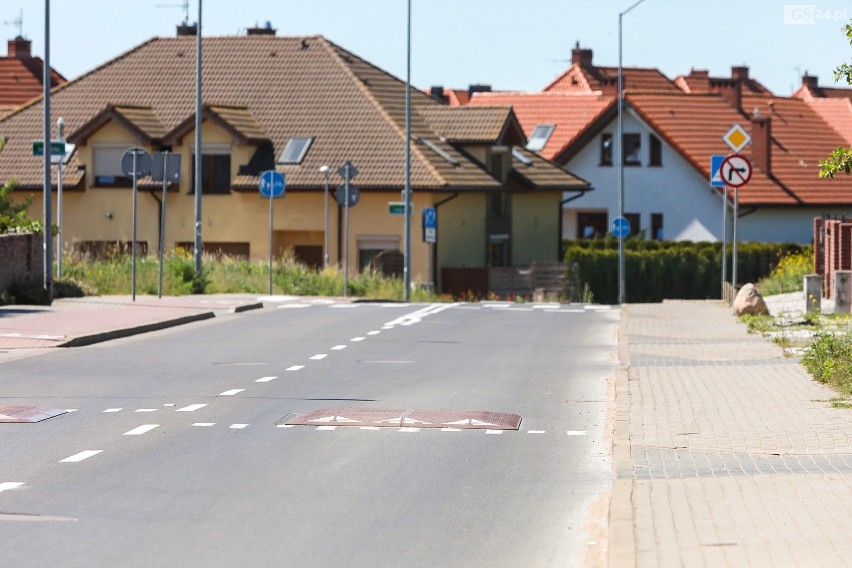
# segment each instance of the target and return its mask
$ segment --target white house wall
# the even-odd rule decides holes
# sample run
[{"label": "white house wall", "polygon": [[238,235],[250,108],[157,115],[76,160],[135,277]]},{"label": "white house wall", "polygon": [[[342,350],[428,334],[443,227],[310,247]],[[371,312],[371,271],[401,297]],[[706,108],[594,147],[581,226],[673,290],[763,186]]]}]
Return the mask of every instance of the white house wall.
[{"label": "white house wall", "polygon": [[[624,166],[624,213],[640,213],[641,228],[650,231],[652,213],[663,214],[663,233],[666,240],[722,240],[722,202],[696,170],[663,141],[662,146],[662,166],[649,166],[649,128],[629,111],[624,113],[624,134],[641,133],[641,166]],[[614,118],[607,127],[566,164],[566,169],[590,182],[594,190],[579,198],[568,203],[563,213],[563,239],[574,239],[577,235],[577,212],[607,209],[609,222],[618,215],[618,171],[615,153],[612,166],[600,166],[601,135],[608,132],[616,140],[617,122]]]},{"label": "white house wall", "polygon": [[[641,133],[642,139],[642,166],[624,166],[625,213],[640,213],[641,229],[650,230],[652,213],[663,213],[664,238],[668,240],[719,241],[723,238],[722,197],[710,188],[708,179],[662,140],[662,166],[648,166],[649,137],[650,129],[629,110],[624,115],[624,133]],[[601,134],[608,133],[616,139],[617,122],[614,118],[607,127],[566,164],[566,169],[589,181],[595,189],[582,197],[569,202],[563,210],[563,239],[574,239],[577,235],[577,212],[607,210],[609,223],[617,216],[617,168],[613,154],[614,166],[600,166]],[[852,218],[852,208],[784,207],[761,207],[750,213],[748,208],[742,207],[738,224],[738,240],[761,242],[792,242],[807,244],[812,241],[813,219],[824,215]],[[732,232],[732,218],[728,216],[729,239]]]}]

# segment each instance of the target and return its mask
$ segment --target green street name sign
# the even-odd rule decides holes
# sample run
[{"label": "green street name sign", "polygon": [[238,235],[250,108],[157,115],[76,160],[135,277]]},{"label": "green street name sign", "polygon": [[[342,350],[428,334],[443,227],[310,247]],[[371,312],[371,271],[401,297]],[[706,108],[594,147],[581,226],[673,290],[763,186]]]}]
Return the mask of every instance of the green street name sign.
[{"label": "green street name sign", "polygon": [[401,201],[399,202],[388,202],[388,213],[392,215],[404,215],[405,203]]},{"label": "green street name sign", "polygon": [[[52,140],[50,144],[50,149],[51,155],[60,156],[64,156],[66,153],[66,143],[56,140]],[[33,156],[44,156],[44,140],[34,140],[32,143]]]}]

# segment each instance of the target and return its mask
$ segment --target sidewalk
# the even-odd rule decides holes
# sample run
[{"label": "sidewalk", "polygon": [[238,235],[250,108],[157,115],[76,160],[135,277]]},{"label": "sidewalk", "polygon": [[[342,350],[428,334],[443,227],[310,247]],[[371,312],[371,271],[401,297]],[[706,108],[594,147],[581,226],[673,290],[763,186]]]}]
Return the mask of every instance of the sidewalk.
[{"label": "sidewalk", "polygon": [[613,567],[700,566],[852,566],[852,410],[832,408],[826,401],[836,393],[814,382],[796,360],[783,357],[781,348],[760,336],[751,335],[723,303],[716,301],[671,301],[660,304],[623,306],[620,333],[613,457],[615,475],[610,512],[609,566]]},{"label": "sidewalk", "polygon": [[51,306],[0,306],[0,361],[24,356],[42,348],[71,347],[86,345],[214,317],[220,315],[264,307],[258,296],[242,295],[196,296],[166,297],[137,296],[134,302],[130,296],[98,296],[55,300]]}]

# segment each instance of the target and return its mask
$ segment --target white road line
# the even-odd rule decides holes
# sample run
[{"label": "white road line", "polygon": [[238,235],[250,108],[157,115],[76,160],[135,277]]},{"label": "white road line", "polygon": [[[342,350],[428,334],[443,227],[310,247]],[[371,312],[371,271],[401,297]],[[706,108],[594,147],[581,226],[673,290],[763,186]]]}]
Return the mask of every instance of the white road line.
[{"label": "white road line", "polygon": [[380,334],[380,331],[376,330],[371,331],[367,332],[367,335],[372,336]]},{"label": "white road line", "polygon": [[409,314],[400,317],[390,322],[386,322],[385,325],[402,325],[406,326],[418,323],[425,317],[434,314],[438,313],[453,306],[455,304],[448,303],[443,304],[432,304]]},{"label": "white road line", "polygon": [[60,463],[68,463],[79,462],[98,454],[104,450],[87,450],[71,456],[60,461]]},{"label": "white road line", "polygon": [[147,424],[138,427],[123,434],[126,436],[136,436],[141,435],[160,426],[157,424]]},{"label": "white road line", "polygon": [[294,365],[286,369],[286,371],[296,371],[300,370],[304,368],[304,365]]},{"label": "white road line", "polygon": [[587,434],[587,431],[567,431],[567,435],[570,436],[583,436]]},{"label": "white road line", "polygon": [[359,342],[364,340],[366,338],[364,337],[356,337],[349,340],[352,342]]},{"label": "white road line", "polygon": [[315,429],[318,430],[322,430],[326,431],[335,430],[337,429],[337,426],[319,426]]},{"label": "white road line", "polygon": [[378,430],[382,429],[380,427],[370,426],[362,426],[364,427],[359,427],[360,430]]},{"label": "white road line", "polygon": [[142,413],[146,413],[155,412],[159,409],[146,408],[142,408],[144,409],[138,409],[133,412]]},{"label": "white road line", "polygon": [[76,412],[79,410],[77,409],[65,409],[65,412],[68,413]]},{"label": "white road line", "polygon": [[496,434],[498,435],[503,433],[503,430],[499,430],[487,429],[485,430],[485,434]]},{"label": "white road line", "polygon": [[341,350],[346,349],[347,346],[345,345],[337,345],[333,347],[332,346],[331,350],[337,351]]},{"label": "white road line", "polygon": [[219,394],[218,396],[232,396],[244,391],[246,389],[230,389]]},{"label": "white road line", "polygon": [[287,304],[283,305],[277,306],[278,309],[292,309],[307,308],[311,306],[307,304],[306,304]]},{"label": "white road line", "polygon": [[121,408],[111,408],[104,410],[101,412],[106,413],[114,413],[119,412],[123,409]]},{"label": "white road line", "polygon": [[15,489],[24,485],[26,483],[20,482],[0,482],[0,492],[11,489]]},{"label": "white road line", "polygon": [[309,358],[312,360],[321,360],[327,357],[327,354],[317,354]]},{"label": "white road line", "polygon": [[176,410],[176,412],[193,412],[207,406],[207,404],[203,404],[199,403],[200,404],[193,404]]},{"label": "white road line", "polygon": [[440,431],[445,432],[458,432],[462,430],[463,429],[455,428],[441,428]]},{"label": "white road line", "polygon": [[162,406],[167,407],[174,407],[177,405],[173,403],[167,403]]},{"label": "white road line", "polygon": [[534,430],[530,430],[526,432],[529,434],[544,434],[545,432],[546,431]]},{"label": "white road line", "polygon": [[330,306],[330,308],[341,309],[353,308],[357,308],[361,306],[361,304],[334,304]]},{"label": "white road line", "polygon": [[193,423],[192,426],[203,427],[210,427],[215,425],[215,423]]},{"label": "white road line", "polygon": [[263,377],[256,380],[254,382],[261,383],[269,382],[278,378],[277,376],[270,376],[266,377]]},{"label": "white road line", "polygon": [[243,429],[249,426],[249,424],[241,424],[235,423],[228,427],[231,429]]},{"label": "white road line", "polygon": [[395,326],[390,325],[386,325],[381,328],[383,330],[389,330],[394,329]]},{"label": "white road line", "polygon": [[422,429],[414,427],[403,427],[398,429],[399,432],[409,432],[407,433],[414,432],[418,432]]},{"label": "white road line", "polygon": [[292,428],[296,426],[294,425],[292,425],[284,424],[282,425],[277,425],[277,428]]}]

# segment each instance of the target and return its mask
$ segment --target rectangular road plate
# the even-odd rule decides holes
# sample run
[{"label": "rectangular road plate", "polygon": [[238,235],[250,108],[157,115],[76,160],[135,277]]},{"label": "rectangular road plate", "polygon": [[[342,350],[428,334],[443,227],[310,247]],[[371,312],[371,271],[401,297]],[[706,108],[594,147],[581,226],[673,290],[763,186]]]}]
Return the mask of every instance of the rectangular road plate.
[{"label": "rectangular road plate", "polygon": [[6,406],[0,408],[0,423],[35,423],[66,413],[66,410],[59,409],[43,408],[28,406]]}]

